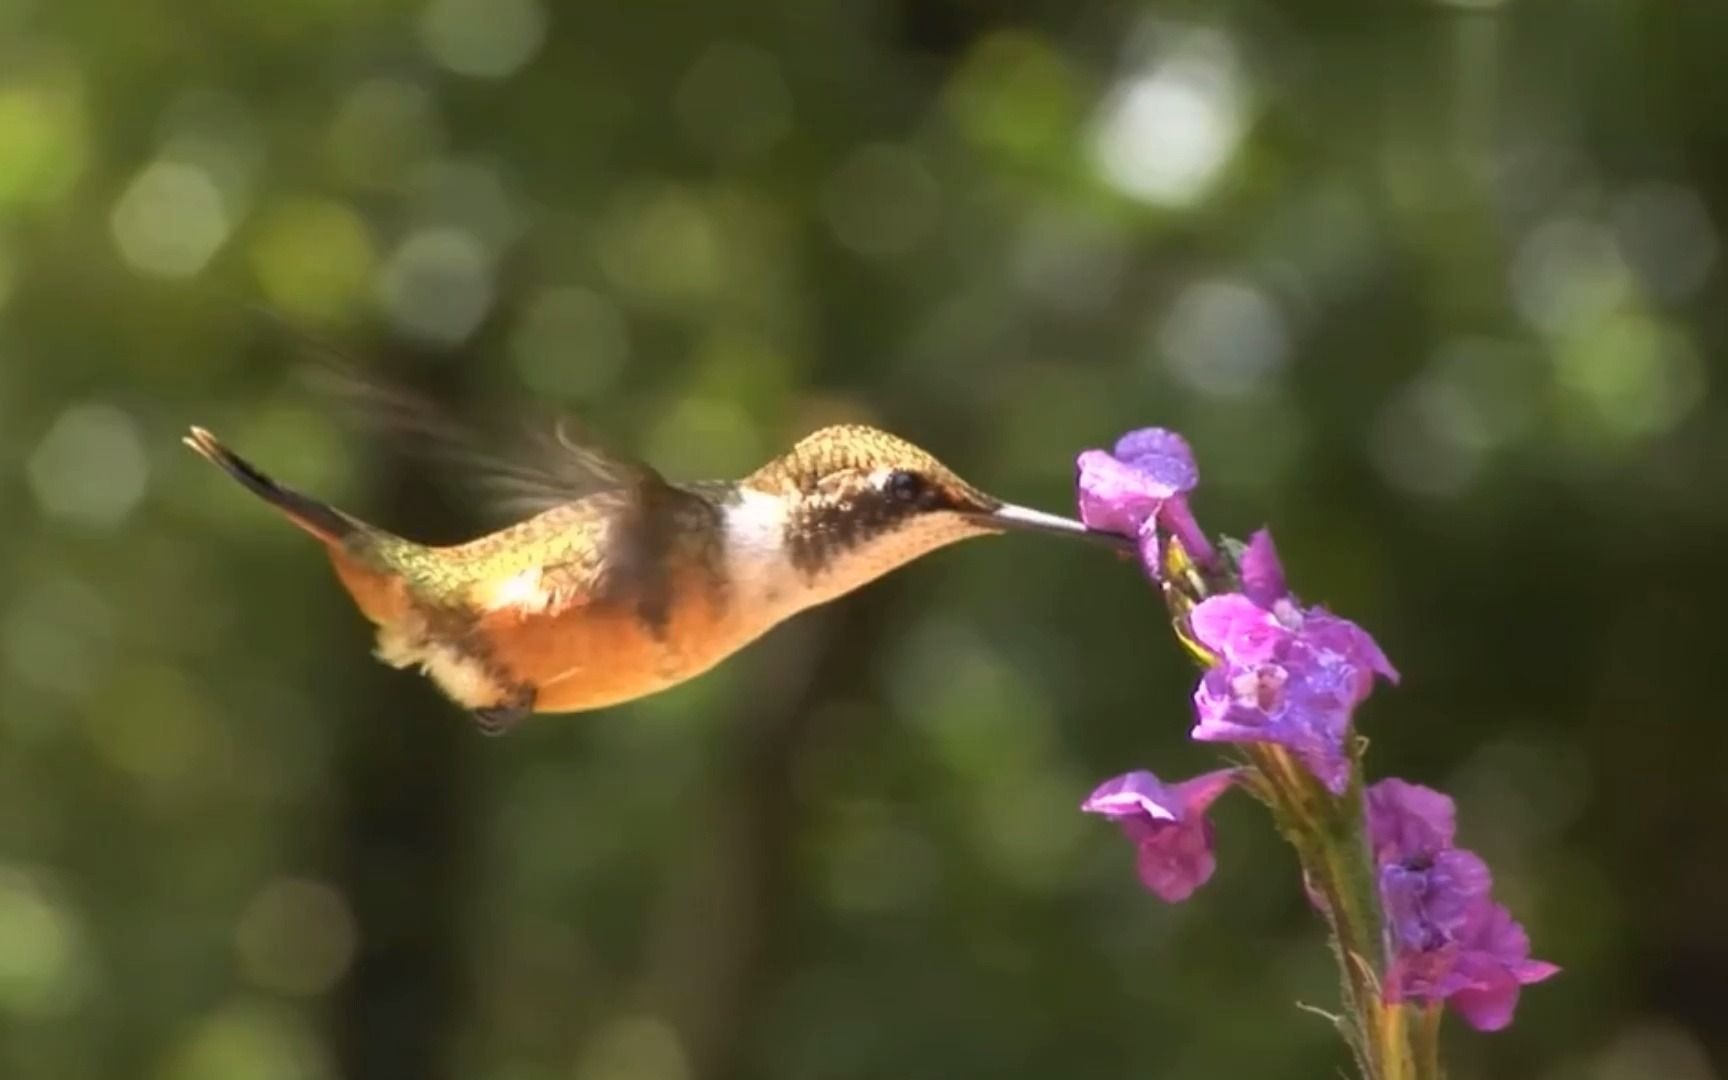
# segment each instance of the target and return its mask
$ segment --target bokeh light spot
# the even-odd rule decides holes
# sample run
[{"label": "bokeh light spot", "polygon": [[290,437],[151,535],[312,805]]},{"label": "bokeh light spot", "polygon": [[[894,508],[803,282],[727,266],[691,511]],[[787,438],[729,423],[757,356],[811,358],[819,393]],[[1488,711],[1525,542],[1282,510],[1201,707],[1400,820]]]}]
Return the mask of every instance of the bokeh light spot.
[{"label": "bokeh light spot", "polygon": [[[106,676],[114,634],[114,613],[106,598],[88,583],[63,573],[39,576],[24,587],[6,610],[0,626],[0,657],[17,681],[69,697],[81,696]],[[8,731],[33,736],[54,714],[37,711],[20,710],[0,717]]]},{"label": "bokeh light spot", "polygon": [[16,46],[6,57],[6,67],[0,77],[0,145],[6,149],[0,156],[0,212],[13,205],[37,205],[55,202],[68,192],[81,174],[89,153],[87,123],[83,101],[83,81],[77,69],[64,57],[44,50],[33,55]]},{"label": "bokeh light spot", "polygon": [[744,158],[763,153],[791,132],[793,105],[776,57],[762,49],[732,41],[720,41],[710,45],[684,75],[675,94],[675,111],[689,141],[722,158]]},{"label": "bokeh light spot", "polygon": [[258,125],[246,103],[232,94],[207,88],[198,88],[182,93],[163,115],[164,138],[159,156],[162,160],[193,165],[200,169],[217,189],[230,218],[239,218],[238,208],[247,204],[256,174],[263,164],[264,150]]},{"label": "bokeh light spot", "polygon": [[321,882],[283,877],[266,884],[250,902],[235,927],[235,946],[241,973],[258,987],[300,997],[326,993],[347,970],[355,951],[358,931],[352,912],[341,894]]},{"label": "bokeh light spot", "polygon": [[363,297],[375,268],[376,255],[370,234],[363,220],[345,204],[328,200],[298,199],[285,201],[265,212],[247,251],[257,280],[272,304],[287,314],[323,320],[344,314]]},{"label": "bokeh light spot", "polygon": [[1105,180],[1128,196],[1154,205],[1177,208],[1193,205],[1209,191],[1233,157],[1247,125],[1247,95],[1231,41],[1217,31],[1195,30],[1144,70],[1128,78],[1106,104],[1092,134],[1093,159]]},{"label": "bokeh light spot", "polygon": [[158,158],[143,169],[116,200],[110,219],[111,231],[122,258],[138,272],[163,277],[186,277],[200,272],[225,241],[234,225],[217,185],[205,168],[189,163]]},{"label": "bokeh light spot", "polygon": [[1446,385],[1445,393],[1457,396],[1457,407],[1467,410],[1472,419],[1458,433],[1482,448],[1495,448],[1523,438],[1534,425],[1537,404],[1548,397],[1549,374],[1538,346],[1482,337],[1461,337],[1445,343],[1437,352],[1429,370],[1421,378]]},{"label": "bokeh light spot", "polygon": [[[212,718],[202,688],[179,669],[160,663],[127,665],[111,682],[83,716],[87,735],[103,758],[160,797],[173,798],[187,794],[187,781],[210,749]],[[140,715],[152,717],[150,724],[137,723]]]},{"label": "bokeh light spot", "polygon": [[1182,289],[1158,327],[1155,340],[1173,375],[1191,388],[1211,396],[1231,396],[1251,392],[1286,365],[1290,354],[1289,327],[1279,307],[1267,293],[1247,282],[1231,279],[1197,281]]},{"label": "bokeh light spot", "polygon": [[145,495],[148,479],[146,451],[137,425],[128,414],[107,403],[91,402],[70,406],[61,413],[26,461],[26,477],[38,504],[48,516],[98,528],[110,528],[124,521]]},{"label": "bokeh light spot", "polygon": [[1032,216],[1022,233],[1015,251],[1015,275],[1021,287],[1042,302],[1057,309],[1072,311],[1104,311],[1116,299],[1128,260],[1127,245],[1118,230],[1103,221],[1070,212],[1051,210]]},{"label": "bokeh light spot", "polygon": [[543,45],[547,29],[547,15],[541,0],[430,0],[419,21],[420,42],[434,60],[454,73],[475,78],[496,79],[510,76],[527,64]]},{"label": "bokeh light spot", "polygon": [[1682,331],[1640,315],[1626,314],[1608,319],[1589,334],[1570,337],[1558,345],[1554,354],[1559,381],[1573,403],[1592,414],[1596,428],[1623,438],[1642,438],[1669,430],[1697,405],[1704,393],[1707,377],[1702,359]]},{"label": "bokeh light spot", "polygon": [[1545,850],[1575,824],[1590,802],[1591,763],[1575,744],[1563,739],[1537,740],[1527,736],[1502,737],[1484,743],[1448,778],[1444,788],[1458,800],[1464,830],[1492,863],[1512,878],[1519,864]]},{"label": "bokeh light spot", "polygon": [[742,473],[760,464],[760,433],[752,417],[734,400],[720,396],[685,394],[665,410],[650,430],[646,441],[645,454],[670,475],[713,478]]},{"label": "bokeh light spot", "polygon": [[453,228],[426,228],[411,233],[389,258],[379,274],[378,291],[385,311],[393,324],[406,334],[439,344],[452,345],[465,340],[478,326],[493,302],[493,265],[482,245],[471,233]]},{"label": "bokeh light spot", "polygon": [[1620,245],[1646,287],[1654,295],[1668,302],[1679,302],[1693,296],[1704,284],[1720,252],[1721,239],[1701,197],[1689,188],[1669,183],[1648,183],[1627,191],[1614,203],[1613,220]]},{"label": "bokeh light spot", "polygon": [[1274,391],[1237,395],[1200,410],[1187,433],[1197,446],[1204,446],[1206,484],[1249,490],[1257,499],[1287,483],[1291,474],[1304,469],[1307,437],[1307,417],[1286,394]]},{"label": "bokeh light spot", "polygon": [[0,865],[0,1010],[22,1016],[45,1016],[61,1014],[75,1006],[88,981],[87,956],[78,922],[70,907],[35,875],[16,867]]},{"label": "bokeh light spot", "polygon": [[1406,492],[1429,497],[1455,497],[1465,493],[1478,477],[1487,443],[1481,421],[1468,399],[1453,384],[1440,380],[1418,378],[1382,407],[1372,426],[1369,441],[1370,460],[1385,479]]},{"label": "bokeh light spot", "polygon": [[718,224],[705,206],[686,191],[667,188],[646,197],[638,195],[628,197],[608,215],[607,226],[600,236],[598,255],[603,271],[624,291],[641,300],[662,303],[695,302],[713,295],[721,285],[725,263]]},{"label": "bokeh light spot", "polygon": [[289,1010],[252,1002],[234,1001],[201,1020],[172,1055],[162,1073],[163,1080],[329,1080],[335,1073],[310,1025]]},{"label": "bokeh light spot", "polygon": [[1630,294],[1631,276],[1612,232],[1590,221],[1567,218],[1547,221],[1534,230],[1518,248],[1511,270],[1511,297],[1518,311],[1532,326],[1553,335],[1583,330],[1624,302]]},{"label": "bokeh light spot", "polygon": [[972,144],[1018,159],[1034,161],[1051,154],[1065,154],[1081,109],[1079,79],[1065,56],[1042,37],[1016,30],[1005,30],[990,34],[970,51],[946,90],[947,105],[961,134]]},{"label": "bokeh light spot", "polygon": [[576,1063],[573,1072],[574,1080],[689,1080],[692,1070],[677,1033],[665,1021],[649,1016],[626,1016],[610,1023],[591,1038]]},{"label": "bokeh light spot", "polygon": [[1630,1025],[1616,1034],[1587,1072],[1591,1080],[1716,1080],[1722,1075],[1711,1066],[1709,1053],[1696,1035],[1666,1017],[1652,1017]]},{"label": "bokeh light spot", "polygon": [[413,217],[420,226],[458,228],[477,239],[493,254],[498,254],[518,236],[522,228],[522,219],[505,179],[495,167],[480,162],[441,158],[425,166],[413,178],[410,204]]},{"label": "bokeh light spot", "polygon": [[613,387],[629,355],[628,327],[622,313],[604,297],[587,289],[569,287],[545,290],[534,297],[515,328],[510,343],[511,356],[524,383],[537,392],[551,398],[597,398]]},{"label": "bokeh light spot", "polygon": [[940,208],[940,190],[935,179],[914,150],[891,144],[873,144],[858,149],[845,160],[830,180],[822,197],[826,222],[838,242],[856,252],[869,257],[889,257],[908,253],[927,237],[937,220]]},{"label": "bokeh light spot", "polygon": [[437,154],[445,139],[432,95],[419,84],[391,78],[372,78],[357,85],[344,98],[331,125],[328,137],[329,152],[337,170],[347,182],[363,188],[391,189],[403,182],[404,176]]}]

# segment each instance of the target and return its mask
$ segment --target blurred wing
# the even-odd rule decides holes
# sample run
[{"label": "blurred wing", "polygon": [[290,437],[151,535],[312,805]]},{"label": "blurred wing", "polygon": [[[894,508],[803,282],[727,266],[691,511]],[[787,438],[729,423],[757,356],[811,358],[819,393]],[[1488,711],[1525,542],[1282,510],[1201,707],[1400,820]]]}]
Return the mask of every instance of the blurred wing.
[{"label": "blurred wing", "polygon": [[632,490],[665,482],[648,464],[607,452],[574,418],[526,404],[515,411],[518,419],[479,425],[456,418],[449,409],[426,396],[363,371],[340,349],[316,338],[274,313],[263,313],[319,356],[307,369],[307,378],[319,391],[342,402],[344,411],[362,426],[394,440],[413,453],[462,477],[486,506],[515,520],[603,491]]},{"label": "blurred wing", "polygon": [[[473,586],[469,598],[480,611],[503,617],[556,616],[573,608],[604,601],[651,600],[662,591],[663,560],[654,557],[660,550],[653,530],[647,527],[655,516],[644,512],[649,501],[637,490],[604,491],[576,502],[567,502],[509,531],[526,540],[521,546],[534,557],[516,560]],[[657,498],[691,499],[695,496],[669,491]]]},{"label": "blurred wing", "polygon": [[321,368],[317,377],[369,427],[396,441],[412,452],[462,477],[488,505],[519,519],[603,491],[626,490],[664,481],[646,464],[609,453],[572,418],[535,407],[523,407],[524,418],[481,426],[460,420],[428,397],[351,372],[334,375]]}]

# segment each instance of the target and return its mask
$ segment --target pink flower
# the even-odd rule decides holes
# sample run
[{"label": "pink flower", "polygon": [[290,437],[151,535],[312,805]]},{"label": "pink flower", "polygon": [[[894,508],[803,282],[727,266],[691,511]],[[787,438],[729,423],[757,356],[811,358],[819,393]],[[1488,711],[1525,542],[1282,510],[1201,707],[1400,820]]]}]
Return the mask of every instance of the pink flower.
[{"label": "pink flower", "polygon": [[1104,782],[1082,805],[1082,810],[1103,815],[1116,822],[1136,847],[1139,876],[1147,889],[1170,903],[1185,900],[1212,876],[1215,869],[1212,826],[1204,815],[1212,802],[1236,781],[1239,770],[1227,769],[1209,773],[1168,786],[1148,771],[1136,771]]},{"label": "pink flower", "polygon": [[1144,428],[1123,435],[1110,452],[1089,449],[1078,457],[1078,501],[1081,520],[1089,527],[1135,539],[1145,571],[1154,578],[1162,577],[1162,564],[1158,531],[1162,528],[1178,538],[1191,559],[1205,567],[1215,562],[1216,554],[1188,508],[1186,496],[1198,483],[1199,474],[1190,447],[1180,435],[1160,428]]},{"label": "pink flower", "polygon": [[1202,678],[1193,696],[1197,722],[1191,736],[1200,741],[1273,743],[1289,749],[1332,793],[1341,794],[1348,785],[1350,766],[1347,746],[1353,711],[1369,694],[1376,674],[1395,680],[1398,675],[1370,636],[1352,623],[1316,609],[1300,609],[1286,593],[1264,606],[1246,593],[1226,593],[1204,600],[1191,612],[1189,622],[1194,638],[1220,659]]},{"label": "pink flower", "polygon": [[1454,827],[1452,800],[1435,790],[1391,778],[1376,784],[1367,792],[1368,824],[1377,865],[1389,961],[1382,991],[1387,1001],[1447,1002],[1472,1026],[1489,1032],[1510,1024],[1522,986],[1548,979],[1560,970],[1555,964],[1530,959],[1529,937],[1505,908],[1490,899],[1492,879],[1487,866],[1475,853],[1452,846]]}]

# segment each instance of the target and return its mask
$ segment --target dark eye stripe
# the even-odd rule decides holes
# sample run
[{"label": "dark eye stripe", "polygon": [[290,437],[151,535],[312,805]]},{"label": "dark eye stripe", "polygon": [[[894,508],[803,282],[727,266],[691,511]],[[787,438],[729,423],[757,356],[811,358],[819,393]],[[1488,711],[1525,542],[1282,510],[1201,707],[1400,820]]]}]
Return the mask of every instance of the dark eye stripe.
[{"label": "dark eye stripe", "polygon": [[788,553],[794,565],[809,576],[818,573],[834,557],[854,547],[917,511],[920,507],[914,502],[891,496],[885,491],[867,490],[838,501],[808,505],[788,531]]}]

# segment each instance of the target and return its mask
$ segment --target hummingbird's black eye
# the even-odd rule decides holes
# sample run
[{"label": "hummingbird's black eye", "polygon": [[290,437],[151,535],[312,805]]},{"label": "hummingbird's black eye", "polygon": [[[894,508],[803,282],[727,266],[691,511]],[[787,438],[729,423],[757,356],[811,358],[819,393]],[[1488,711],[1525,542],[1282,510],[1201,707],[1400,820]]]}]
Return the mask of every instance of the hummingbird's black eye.
[{"label": "hummingbird's black eye", "polygon": [[924,478],[917,473],[905,470],[894,470],[884,479],[883,490],[887,495],[899,501],[908,502],[916,501],[926,493],[927,487]]}]

